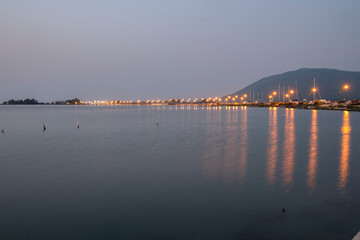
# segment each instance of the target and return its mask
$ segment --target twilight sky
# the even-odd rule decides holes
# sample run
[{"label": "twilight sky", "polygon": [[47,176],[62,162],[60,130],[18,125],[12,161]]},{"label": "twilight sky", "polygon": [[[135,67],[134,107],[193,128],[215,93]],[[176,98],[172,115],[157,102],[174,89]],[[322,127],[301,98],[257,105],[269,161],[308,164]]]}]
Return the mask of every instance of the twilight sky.
[{"label": "twilight sky", "polygon": [[347,70],[360,71],[360,0],[305,0],[299,1],[277,0],[273,1],[235,0],[220,1],[204,0],[146,0],[142,1],[126,0],[0,0],[0,101],[30,97],[43,101],[61,100],[77,97],[83,100],[108,99],[120,100],[125,99],[131,100],[176,97],[208,97],[221,96],[238,90],[263,77],[305,67],[320,67]]}]

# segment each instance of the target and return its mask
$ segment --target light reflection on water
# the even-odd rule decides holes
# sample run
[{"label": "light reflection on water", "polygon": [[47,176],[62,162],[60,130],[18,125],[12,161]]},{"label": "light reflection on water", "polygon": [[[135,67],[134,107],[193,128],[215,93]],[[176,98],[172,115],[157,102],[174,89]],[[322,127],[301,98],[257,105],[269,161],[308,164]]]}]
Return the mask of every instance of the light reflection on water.
[{"label": "light reflection on water", "polygon": [[[221,161],[220,150],[215,144],[216,144],[211,137],[213,131],[216,131],[216,134],[220,134],[221,129],[217,127],[215,128],[208,128],[210,127],[206,128],[205,139],[205,143],[206,149],[204,152],[204,176],[206,180],[216,180],[218,179],[219,171],[219,162]],[[208,122],[212,121],[211,117],[211,113],[210,111],[206,111],[206,122]],[[216,157],[211,157],[214,156]]]},{"label": "light reflection on water", "polygon": [[348,111],[344,111],[343,114],[343,121],[341,131],[341,141],[340,145],[341,151],[340,157],[339,172],[339,179],[338,186],[341,191],[344,191],[347,183],[348,182],[349,168],[350,143],[351,133],[350,119],[350,115]]},{"label": "light reflection on water", "polygon": [[[215,121],[217,125],[209,125],[207,130],[205,158],[210,160],[204,162],[204,174],[206,179],[218,180],[223,179],[225,183],[233,183],[235,179],[238,179],[240,184],[246,179],[246,174],[248,166],[249,144],[248,116],[246,107],[240,107],[232,106],[230,107],[206,107],[206,118],[209,123]],[[294,181],[294,173],[296,169],[296,130],[296,110],[292,109],[283,109],[284,111],[282,122],[279,122],[279,109],[276,107],[271,107],[266,110],[268,114],[265,156],[265,177],[267,185],[274,185],[277,178],[281,179],[281,183],[286,193],[293,187]],[[309,128],[309,132],[306,151],[308,152],[306,171],[304,177],[308,193],[312,193],[317,187],[317,177],[319,169],[319,134],[318,111],[313,109],[310,113]],[[340,156],[338,172],[339,172],[337,187],[343,191],[348,181],[349,168],[351,129],[350,118],[350,112],[344,111],[342,117],[341,136],[339,156]],[[218,139],[220,136],[224,136],[225,145],[220,147]],[[283,139],[281,139],[280,132],[283,132]],[[279,151],[282,152],[280,156]]]},{"label": "light reflection on water", "polygon": [[285,115],[284,136],[283,159],[282,173],[283,179],[283,186],[284,184],[286,190],[291,188],[293,182],[293,178],[295,155],[295,123],[294,112],[296,112],[292,109],[288,109],[287,107]]},{"label": "light reflection on water", "polygon": [[277,109],[276,107],[272,108],[273,107],[269,108],[268,133],[268,137],[267,144],[268,142],[267,159],[266,163],[267,165],[267,169],[266,173],[267,177],[267,183],[271,185],[275,183],[276,171],[276,167],[278,159],[278,131],[277,124],[278,126],[277,119]]},{"label": "light reflection on water", "polygon": [[[248,116],[246,107],[233,107],[224,107],[224,113],[217,107],[213,108],[209,107],[206,108],[208,121],[214,121],[213,111],[219,111],[216,120],[220,124],[217,126],[212,126],[211,129],[207,129],[210,135],[214,134],[218,137],[225,136],[225,144],[224,148],[218,146],[214,147],[212,145],[215,138],[206,138],[207,145],[206,158],[213,160],[205,163],[205,172],[206,178],[219,179],[223,177],[225,183],[233,183],[236,177],[240,184],[246,179],[246,174],[248,166],[249,143],[248,128]],[[277,177],[281,178],[281,182],[286,194],[293,187],[294,181],[294,173],[296,169],[296,138],[296,110],[292,109],[284,109],[283,123],[279,123],[279,109],[276,107],[271,107],[264,111],[268,111],[266,146],[265,173],[266,185],[275,185]],[[307,169],[304,177],[308,193],[311,193],[317,189],[317,179],[319,164],[319,134],[318,111],[313,109],[310,113],[310,118],[308,123],[309,129],[308,146],[305,148],[308,153]],[[338,184],[337,185],[340,190],[344,190],[348,181],[349,168],[351,129],[350,122],[350,112],[343,111],[341,132],[340,153]],[[220,128],[222,120],[225,127],[223,132]],[[283,131],[283,139],[281,139],[280,132]],[[278,154],[281,149],[282,155]],[[276,174],[278,170],[280,175]]]},{"label": "light reflection on water", "polygon": [[248,139],[248,131],[247,127],[248,123],[247,114],[247,108],[242,106],[240,115],[241,119],[240,126],[240,132],[241,138],[239,144],[240,151],[239,166],[239,179],[241,183],[244,179],[246,175],[247,161],[248,161],[247,157]]},{"label": "light reflection on water", "polygon": [[317,114],[317,110],[312,110],[311,121],[310,133],[309,146],[309,154],[308,173],[307,184],[310,192],[314,191],[316,187],[316,176],[317,172],[318,152],[318,129]]},{"label": "light reflection on water", "polygon": [[[97,107],[64,107],[45,106],[41,107],[0,108],[0,123],[6,126],[5,134],[0,136],[0,207],[2,211],[0,218],[0,237],[26,239],[27,234],[32,228],[33,239],[62,238],[94,239],[99,236],[108,239],[266,239],[349,239],[359,230],[356,222],[360,215],[360,193],[356,184],[360,179],[356,172],[360,172],[359,150],[353,147],[360,145],[359,113],[271,108],[179,106]],[[59,236],[53,234],[52,229],[65,229]],[[41,124],[45,120],[49,130],[42,132]],[[80,121],[81,129],[76,129],[76,120]],[[280,211],[286,206],[286,214]],[[161,124],[156,126],[157,118]]]},{"label": "light reflection on water", "polygon": [[[206,144],[207,148],[206,155],[206,159],[213,159],[210,161],[205,161],[204,171],[207,179],[219,179],[222,175],[225,183],[233,183],[236,178],[242,183],[246,177],[248,158],[248,150],[249,146],[248,133],[248,119],[246,107],[224,107],[225,112],[224,125],[226,130],[222,131],[220,125],[211,127],[207,129],[209,135],[221,136],[225,135],[225,145],[221,154],[222,148],[214,144],[214,138],[206,138]],[[282,182],[285,192],[288,192],[292,187],[294,180],[294,176],[296,157],[296,124],[295,115],[296,111],[293,109],[285,109],[283,120],[283,124],[279,123],[277,106],[268,108],[268,129],[266,141],[266,148],[265,173],[267,185],[274,185],[278,176],[277,169],[279,166],[281,175]],[[317,188],[317,181],[319,154],[319,141],[318,110],[311,110],[309,138],[307,150],[308,156],[306,178],[306,183],[309,194]],[[349,112],[344,111],[342,118],[339,167],[338,186],[339,190],[344,190],[348,181],[349,169],[350,147],[351,129]],[[217,108],[206,107],[207,121],[214,121],[214,110],[221,110],[221,108]],[[222,112],[219,111],[215,121],[221,122]],[[283,130],[284,136],[282,141],[279,135],[279,130]],[[279,154],[279,144],[283,144],[281,157]],[[238,158],[238,162],[233,160]]]},{"label": "light reflection on water", "polygon": [[226,117],[225,122],[226,120],[225,137],[225,150],[223,162],[224,162],[224,181],[227,183],[232,183],[235,179],[237,172],[236,164],[237,165],[236,157],[238,154],[237,149],[238,149],[237,145],[239,144],[238,134],[233,134],[238,132],[239,123],[238,120],[238,115],[236,111],[236,109],[230,109],[232,110],[226,112]]}]

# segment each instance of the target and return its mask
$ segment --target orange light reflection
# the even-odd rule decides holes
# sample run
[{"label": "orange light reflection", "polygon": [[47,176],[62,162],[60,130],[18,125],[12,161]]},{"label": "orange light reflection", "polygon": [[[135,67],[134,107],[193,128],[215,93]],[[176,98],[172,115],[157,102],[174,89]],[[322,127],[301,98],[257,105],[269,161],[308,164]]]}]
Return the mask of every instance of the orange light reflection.
[{"label": "orange light reflection", "polygon": [[267,159],[267,164],[266,162],[267,167],[266,170],[267,182],[270,186],[271,185],[275,183],[275,178],[276,174],[275,173],[278,157],[278,139],[277,118],[277,111],[276,107],[272,108],[271,106],[269,109],[269,117],[268,136],[268,140]]},{"label": "orange light reflection", "polygon": [[344,111],[343,116],[343,124],[341,130],[342,135],[341,144],[340,164],[339,167],[339,179],[338,186],[341,191],[344,191],[345,188],[348,180],[349,170],[349,164],[350,146],[351,134],[350,136],[351,131],[350,120],[350,115],[348,111]]},{"label": "orange light reflection", "polygon": [[293,178],[295,159],[295,127],[294,112],[296,111],[290,111],[287,107],[286,112],[286,114],[284,130],[284,134],[283,163],[282,169],[283,181],[283,185],[287,187],[286,191],[288,191],[291,186],[293,182]]},{"label": "orange light reflection", "polygon": [[318,160],[318,127],[317,116],[317,112],[316,110],[312,110],[312,115],[310,132],[309,149],[309,156],[308,171],[307,176],[308,174],[307,185],[308,187],[310,192],[314,191],[316,187],[317,164]]}]

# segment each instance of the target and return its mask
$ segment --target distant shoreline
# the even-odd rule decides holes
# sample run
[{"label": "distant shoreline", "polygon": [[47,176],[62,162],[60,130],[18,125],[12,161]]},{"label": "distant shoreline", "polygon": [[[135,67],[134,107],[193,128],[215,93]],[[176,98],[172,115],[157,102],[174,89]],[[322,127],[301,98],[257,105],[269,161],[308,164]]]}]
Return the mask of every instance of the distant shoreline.
[{"label": "distant shoreline", "polygon": [[139,103],[117,104],[63,104],[41,103],[36,104],[2,104],[2,106],[37,106],[35,105],[42,106],[87,106],[191,106],[214,107],[241,107],[264,108],[270,108],[274,107],[285,108],[297,109],[314,110],[324,110],[347,111],[360,112],[360,104],[345,104],[341,103],[333,104],[322,104],[318,105],[310,104],[301,104],[279,103],[274,104],[270,103],[178,103],[174,104],[164,103],[157,104],[145,103]]}]

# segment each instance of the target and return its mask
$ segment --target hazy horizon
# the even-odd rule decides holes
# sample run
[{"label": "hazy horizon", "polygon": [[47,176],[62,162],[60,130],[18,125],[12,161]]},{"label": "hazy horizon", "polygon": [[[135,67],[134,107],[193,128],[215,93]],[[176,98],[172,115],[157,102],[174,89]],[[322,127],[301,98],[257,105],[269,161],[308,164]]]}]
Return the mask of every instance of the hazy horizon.
[{"label": "hazy horizon", "polygon": [[6,101],[10,99],[34,98],[40,101],[64,100],[76,97],[84,100],[105,99],[150,99],[154,98],[220,96],[236,91],[264,77],[305,67],[312,68],[331,68],[349,71],[360,71],[360,31],[358,30],[360,2],[355,0],[343,1],[303,1],[299,2],[277,1],[227,1],[226,3],[218,1],[100,1],[49,1],[41,0],[15,1],[5,0],[0,2],[0,101]]}]

